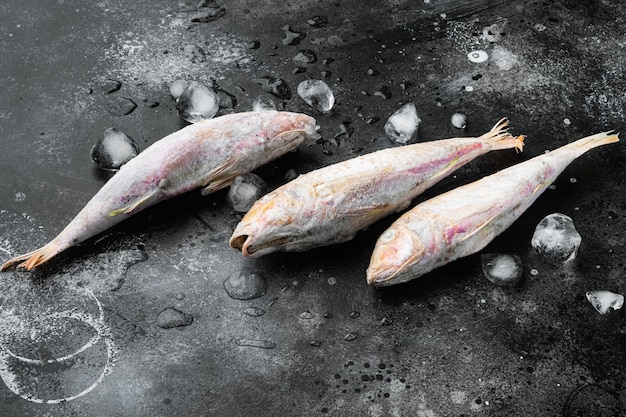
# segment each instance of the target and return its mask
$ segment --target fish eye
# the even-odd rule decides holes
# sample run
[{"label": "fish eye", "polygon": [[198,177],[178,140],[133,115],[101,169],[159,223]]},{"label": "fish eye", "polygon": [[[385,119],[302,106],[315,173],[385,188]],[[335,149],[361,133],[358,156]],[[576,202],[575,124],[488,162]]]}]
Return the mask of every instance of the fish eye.
[{"label": "fish eye", "polygon": [[395,238],[397,234],[397,230],[393,228],[390,228],[385,231],[380,237],[380,241],[383,243],[387,243],[391,241]]}]

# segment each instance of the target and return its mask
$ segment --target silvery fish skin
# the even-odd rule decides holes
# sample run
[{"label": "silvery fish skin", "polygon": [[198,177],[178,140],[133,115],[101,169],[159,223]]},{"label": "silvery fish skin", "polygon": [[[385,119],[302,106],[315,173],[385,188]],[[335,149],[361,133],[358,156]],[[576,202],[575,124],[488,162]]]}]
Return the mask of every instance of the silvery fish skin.
[{"label": "silvery fish skin", "polygon": [[473,159],[492,150],[514,148],[521,150],[523,146],[523,137],[514,137],[506,132],[508,121],[502,118],[487,134],[474,138],[457,138],[427,142],[381,150],[319,169],[300,176],[258,200],[238,224],[230,240],[230,246],[240,250],[244,256],[258,257],[276,251],[303,251],[311,248],[350,240],[360,230],[391,213],[405,209],[416,196]]},{"label": "silvery fish skin", "polygon": [[94,236],[140,211],[158,202],[200,187],[204,195],[228,186],[237,176],[250,171],[296,148],[306,137],[316,137],[316,119],[303,114],[284,112],[269,111],[231,114],[190,125],[159,140],[127,163],[103,186],[59,235],[42,248],[11,259],[4,263],[2,270],[15,266],[30,270],[42,264],[64,250]]},{"label": "silvery fish skin", "polygon": [[619,141],[617,134],[606,132],[587,137],[488,176],[435,197],[419,204],[396,220],[377,240],[367,272],[367,283],[377,286],[385,286],[405,282],[418,277],[456,259],[478,252],[512,224],[547,188],[570,163],[592,148]]}]

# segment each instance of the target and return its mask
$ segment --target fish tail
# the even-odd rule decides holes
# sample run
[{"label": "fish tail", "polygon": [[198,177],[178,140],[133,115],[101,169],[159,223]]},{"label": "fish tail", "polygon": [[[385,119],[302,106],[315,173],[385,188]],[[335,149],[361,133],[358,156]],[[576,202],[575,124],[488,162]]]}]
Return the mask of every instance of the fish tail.
[{"label": "fish tail", "polygon": [[490,142],[495,150],[515,148],[519,152],[523,151],[524,141],[525,137],[521,135],[519,136],[513,136],[508,132],[509,122],[507,118],[502,118],[496,123],[490,131],[481,136],[481,139]]},{"label": "fish tail", "polygon": [[62,251],[54,242],[51,242],[40,248],[22,255],[12,258],[7,261],[0,267],[0,271],[6,270],[14,266],[17,268],[23,268],[29,271],[38,266],[46,262]]},{"label": "fish tail", "polygon": [[608,144],[613,143],[619,142],[618,133],[615,133],[615,131],[606,131],[608,132],[603,132],[582,138],[563,147],[575,150],[581,155],[591,149]]}]

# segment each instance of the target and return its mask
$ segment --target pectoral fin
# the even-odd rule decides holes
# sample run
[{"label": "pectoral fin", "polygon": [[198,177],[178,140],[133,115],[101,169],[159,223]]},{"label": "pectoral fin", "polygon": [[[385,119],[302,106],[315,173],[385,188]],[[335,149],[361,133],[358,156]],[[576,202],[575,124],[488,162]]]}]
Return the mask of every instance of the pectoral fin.
[{"label": "pectoral fin", "polygon": [[235,159],[232,158],[227,160],[221,165],[209,172],[205,177],[201,183],[202,187],[201,192],[202,195],[207,195],[212,193],[229,185],[233,181],[237,174],[235,172],[231,172],[235,164]]},{"label": "pectoral fin", "polygon": [[122,214],[130,214],[137,210],[137,208],[143,205],[158,193],[158,190],[154,190],[149,193],[145,195],[138,200],[132,204],[112,211],[107,216],[112,217]]}]

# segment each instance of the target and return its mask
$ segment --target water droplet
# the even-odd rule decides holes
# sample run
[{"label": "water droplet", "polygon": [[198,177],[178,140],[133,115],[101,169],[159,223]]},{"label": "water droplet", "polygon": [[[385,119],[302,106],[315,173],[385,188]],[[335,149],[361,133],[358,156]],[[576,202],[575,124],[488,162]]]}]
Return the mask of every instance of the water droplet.
[{"label": "water droplet", "polygon": [[352,341],[356,339],[358,337],[358,333],[354,332],[349,332],[344,336],[344,340],[348,341]]},{"label": "water droplet", "polygon": [[454,113],[451,118],[451,122],[454,127],[456,128],[463,129],[466,127],[467,121],[467,117],[465,114],[461,113]]},{"label": "water droplet", "polygon": [[477,63],[481,63],[487,61],[489,57],[487,53],[483,50],[475,50],[470,52],[467,56],[470,62]]},{"label": "water droplet", "polygon": [[322,113],[328,113],[333,107],[335,102],[334,95],[326,83],[320,80],[305,80],[298,85],[297,90],[298,95],[310,106]]},{"label": "water droplet", "polygon": [[180,117],[184,120],[191,123],[196,123],[202,120],[211,119],[217,112],[219,108],[219,100],[216,94],[212,89],[201,83],[196,81],[191,81],[178,98],[176,104]]},{"label": "water droplet", "polygon": [[272,349],[276,347],[276,343],[272,341],[268,340],[254,339],[237,339],[236,344],[243,347],[245,346],[249,347],[253,347],[265,349]]},{"label": "water droplet", "polygon": [[167,329],[176,327],[187,326],[193,323],[193,317],[189,314],[175,308],[167,308],[160,313],[157,318],[157,325],[162,328]]},{"label": "water droplet", "polygon": [[320,347],[322,346],[322,342],[318,340],[314,340],[310,342],[310,345],[314,347]]},{"label": "water droplet", "polygon": [[245,270],[238,270],[231,274],[224,282],[224,287],[228,295],[234,299],[245,300],[257,298],[264,295],[266,286],[265,279],[253,272]]},{"label": "water droplet", "polygon": [[276,110],[276,105],[271,97],[267,95],[260,95],[256,97],[252,104],[252,110],[257,112],[264,111],[272,111]]},{"label": "water droplet", "polygon": [[105,130],[103,137],[96,142],[91,149],[90,154],[92,160],[99,166],[104,169],[111,170],[118,170],[124,164],[136,156],[139,152],[139,148],[133,139],[117,128],[113,127]]},{"label": "water droplet", "polygon": [[236,177],[231,185],[227,194],[227,201],[233,209],[238,212],[247,212],[257,200],[267,192],[267,185],[264,180],[257,175],[252,173],[247,173]]},{"label": "water droplet", "polygon": [[384,127],[385,132],[389,138],[398,143],[405,144],[415,137],[420,123],[420,119],[418,116],[414,103],[407,103],[391,115],[387,121]]},{"label": "water droplet", "polygon": [[214,21],[224,16],[227,10],[219,4],[213,0],[202,0],[196,7],[198,11],[192,15],[191,20],[193,22],[202,22],[202,23]]},{"label": "water droplet", "polygon": [[350,313],[350,317],[352,318],[356,318],[360,317],[360,312],[358,311],[353,311]]},{"label": "water droplet", "polygon": [[257,307],[248,307],[250,308],[246,308],[243,313],[249,316],[254,317],[259,317],[264,315],[265,314],[265,310],[262,309]]},{"label": "water droplet", "polygon": [[317,28],[319,28],[323,27],[327,25],[329,21],[327,17],[320,15],[316,16],[315,16],[308,19],[307,22],[310,26]]},{"label": "water droplet", "polygon": [[317,61],[317,56],[313,50],[309,49],[304,49],[299,51],[297,55],[293,58],[294,63],[298,65],[304,66],[312,64]]},{"label": "water droplet", "polygon": [[100,84],[99,89],[105,94],[110,94],[117,91],[121,89],[122,84],[120,81],[111,79],[106,79]]},{"label": "water droplet", "polygon": [[291,91],[289,86],[285,80],[281,79],[277,79],[273,77],[260,77],[262,78],[253,79],[253,83],[254,82],[260,85],[264,91],[272,94],[277,97],[282,99],[287,100],[291,98]]},{"label": "water droplet", "polygon": [[284,45],[295,45],[300,44],[301,40],[305,38],[305,34],[298,32],[293,31],[289,25],[285,25],[283,28],[284,34],[285,32],[285,37],[282,41]]},{"label": "water droplet", "polygon": [[106,103],[109,113],[115,116],[123,116],[132,113],[137,106],[133,100],[123,97],[117,96],[112,98]]},{"label": "water droplet", "polygon": [[180,293],[176,294],[175,298],[178,300],[183,300],[185,298],[185,294],[183,293]]},{"label": "water droplet", "polygon": [[522,263],[520,257],[516,255],[491,253],[481,255],[481,261],[483,273],[488,280],[493,283],[500,286],[514,286],[520,281],[522,274]]}]

